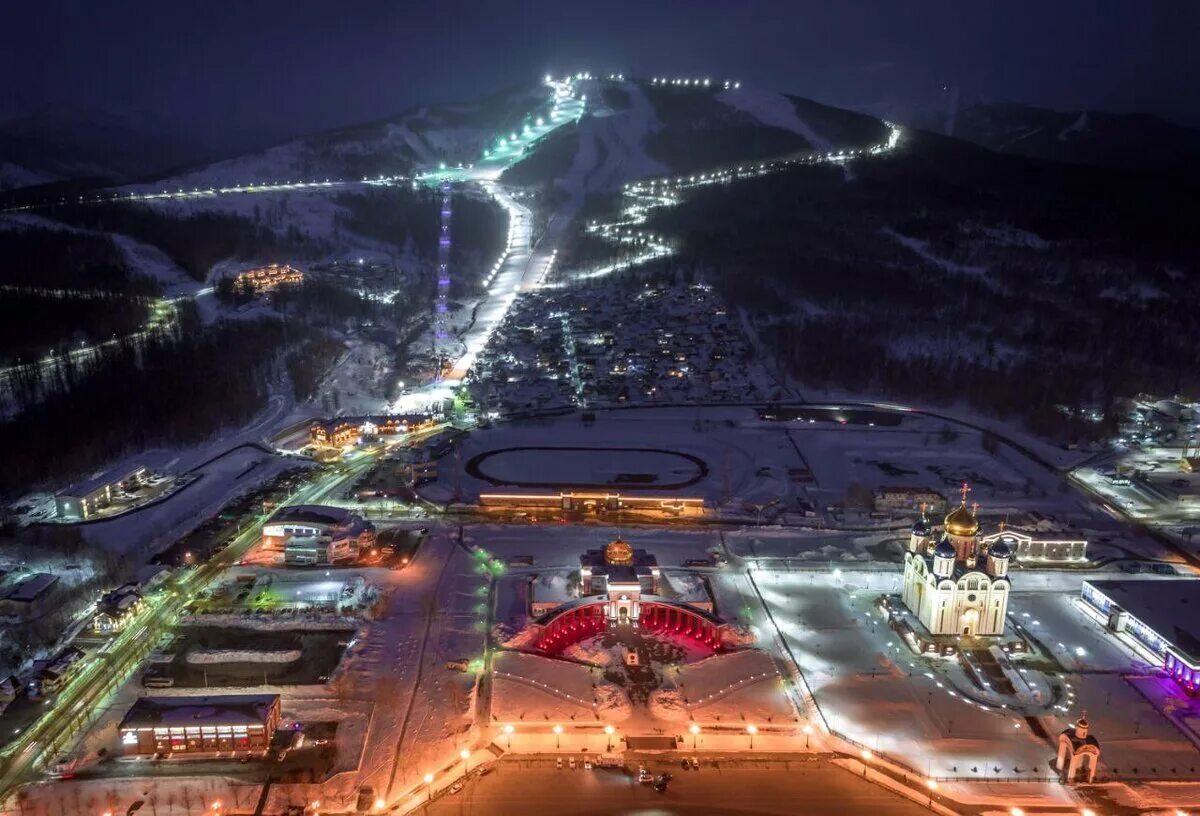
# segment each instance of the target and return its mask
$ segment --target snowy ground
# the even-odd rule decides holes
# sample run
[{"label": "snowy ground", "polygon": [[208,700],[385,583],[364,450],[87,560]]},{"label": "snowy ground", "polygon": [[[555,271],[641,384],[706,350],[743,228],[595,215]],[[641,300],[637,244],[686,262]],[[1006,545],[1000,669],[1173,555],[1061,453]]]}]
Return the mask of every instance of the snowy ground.
[{"label": "snowy ground", "polygon": [[[254,448],[238,448],[200,468],[197,480],[157,504],[107,520],[80,526],[84,537],[90,544],[144,560],[165,548],[224,506],[232,497],[251,490],[284,470],[297,465],[297,461],[268,454]],[[138,463],[152,459],[167,459],[161,469],[168,472],[182,472],[189,469],[188,464],[197,461],[196,451],[155,452],[137,458]],[[201,455],[213,449],[200,449]]]},{"label": "snowy ground", "polygon": [[[881,586],[862,587],[859,575],[848,573],[823,585],[796,575],[756,570],[756,580],[831,729],[933,776],[983,779],[985,775],[1025,779],[1046,775],[1055,745],[1034,736],[1024,718],[991,705],[981,705],[952,689],[966,687],[956,662],[914,657],[870,607]],[[1187,730],[1170,723],[1147,698],[1165,686],[1157,678],[1140,680],[1149,667],[1074,607],[1075,591],[1014,593],[1010,611],[1064,667],[1050,673],[1056,684],[1065,684],[1065,699],[1051,706],[1043,690],[1040,723],[1052,739],[1086,709],[1094,732],[1103,743],[1102,775],[1129,775],[1157,767],[1159,778],[1170,778],[1167,768],[1200,767],[1200,757]],[[1036,663],[1024,675],[1036,687],[1046,688]],[[1064,572],[1059,584],[1072,580]],[[977,699],[987,696],[971,690]]]}]

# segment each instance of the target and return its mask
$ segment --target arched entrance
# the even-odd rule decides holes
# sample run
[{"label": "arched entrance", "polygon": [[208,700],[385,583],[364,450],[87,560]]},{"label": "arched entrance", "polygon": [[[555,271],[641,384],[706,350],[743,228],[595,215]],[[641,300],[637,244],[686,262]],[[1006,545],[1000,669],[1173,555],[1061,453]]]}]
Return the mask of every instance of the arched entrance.
[{"label": "arched entrance", "polygon": [[977,609],[970,608],[964,611],[960,619],[960,624],[963,636],[974,636],[978,630],[979,613]]}]

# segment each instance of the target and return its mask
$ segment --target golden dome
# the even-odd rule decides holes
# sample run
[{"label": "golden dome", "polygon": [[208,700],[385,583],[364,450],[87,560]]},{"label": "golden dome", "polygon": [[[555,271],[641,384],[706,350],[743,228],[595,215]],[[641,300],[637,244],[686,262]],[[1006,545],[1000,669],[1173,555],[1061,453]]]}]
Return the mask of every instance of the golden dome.
[{"label": "golden dome", "polygon": [[612,565],[618,565],[631,566],[634,562],[634,554],[631,546],[618,537],[605,546],[604,557],[607,564]]},{"label": "golden dome", "polygon": [[955,509],[944,518],[944,526],[946,533],[953,536],[968,537],[974,536],[978,533],[979,525],[975,515],[963,504]]}]

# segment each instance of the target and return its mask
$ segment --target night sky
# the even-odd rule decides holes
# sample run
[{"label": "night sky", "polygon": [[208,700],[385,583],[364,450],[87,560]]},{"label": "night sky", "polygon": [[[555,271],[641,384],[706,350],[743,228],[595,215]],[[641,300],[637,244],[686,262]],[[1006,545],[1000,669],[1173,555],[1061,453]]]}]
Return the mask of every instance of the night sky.
[{"label": "night sky", "polygon": [[482,3],[273,0],[39,0],[6,8],[0,60],[6,93],[0,95],[0,119],[36,111],[81,109],[159,115],[205,141],[227,143],[271,139],[387,116],[417,103],[463,101],[556,71],[584,68],[648,76],[673,73],[729,77],[883,115],[935,104],[943,85],[957,86],[965,99],[982,98],[1056,107],[1151,112],[1190,125],[1200,125],[1200,95],[1193,39],[1200,28],[1200,4],[1193,2],[1041,0],[1037,2],[956,2],[748,0],[543,2],[539,0]]}]

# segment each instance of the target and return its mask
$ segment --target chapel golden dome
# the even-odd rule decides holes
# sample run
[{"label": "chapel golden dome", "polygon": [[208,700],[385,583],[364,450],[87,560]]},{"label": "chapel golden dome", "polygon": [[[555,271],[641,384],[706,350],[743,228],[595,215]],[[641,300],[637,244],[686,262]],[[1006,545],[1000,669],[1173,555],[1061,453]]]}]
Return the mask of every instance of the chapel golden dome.
[{"label": "chapel golden dome", "polygon": [[975,536],[978,532],[979,526],[976,515],[963,503],[945,516],[944,527],[947,534],[955,536],[966,537]]},{"label": "chapel golden dome", "polygon": [[613,565],[631,566],[634,562],[634,555],[633,548],[623,540],[618,537],[605,546],[604,557],[606,564]]}]

